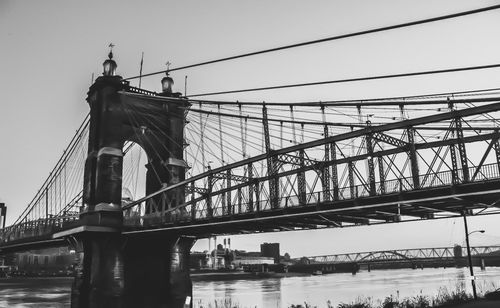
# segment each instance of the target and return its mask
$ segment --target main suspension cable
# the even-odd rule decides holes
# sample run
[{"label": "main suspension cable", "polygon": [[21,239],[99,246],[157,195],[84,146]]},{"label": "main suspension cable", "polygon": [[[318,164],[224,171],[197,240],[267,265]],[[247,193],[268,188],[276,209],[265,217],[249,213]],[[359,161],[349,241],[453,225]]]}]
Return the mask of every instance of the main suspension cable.
[{"label": "main suspension cable", "polygon": [[500,67],[500,62],[495,64],[477,66],[462,67],[447,69],[433,70],[405,73],[392,74],[371,76],[361,77],[342,79],[323,81],[304,83],[269,86],[225,91],[204,93],[191,95],[188,97],[194,97],[218,95],[260,91],[271,90],[300,87],[342,83],[365,81],[396,78],[417,76],[435,74],[449,73],[465,71],[485,69],[498,68]]},{"label": "main suspension cable", "polygon": [[201,66],[211,64],[232,60],[252,56],[269,53],[294,48],[331,41],[370,34],[392,30],[407,27],[429,23],[450,19],[466,16],[498,9],[500,8],[500,4],[492,6],[445,15],[409,22],[366,30],[345,34],[309,41],[257,51],[208,61],[169,69],[141,75],[125,78],[125,80],[129,80],[175,71]]},{"label": "main suspension cable", "polygon": [[[266,105],[287,106],[292,104],[295,106],[334,105],[337,107],[342,106],[373,105],[424,105],[428,104],[445,103],[437,100],[428,100],[431,98],[443,98],[452,97],[455,103],[456,97],[471,96],[477,96],[496,95],[500,93],[495,93],[491,91],[499,91],[500,88],[489,88],[487,89],[471,90],[451,92],[445,92],[407,96],[384,97],[341,100],[309,101],[293,102],[270,102],[266,101]],[[263,102],[249,101],[230,101],[212,100],[190,99],[188,100],[191,102],[206,104],[235,105],[241,105],[247,107],[254,105],[257,106],[261,106]],[[408,101],[408,99],[423,100],[421,101]],[[395,100],[401,100],[401,102],[393,101]]]}]

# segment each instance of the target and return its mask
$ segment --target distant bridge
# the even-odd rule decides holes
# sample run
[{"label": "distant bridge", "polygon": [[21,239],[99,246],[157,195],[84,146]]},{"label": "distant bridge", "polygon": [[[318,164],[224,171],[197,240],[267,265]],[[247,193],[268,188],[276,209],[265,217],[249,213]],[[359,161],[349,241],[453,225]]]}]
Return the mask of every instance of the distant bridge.
[{"label": "distant bridge", "polygon": [[[311,265],[312,264],[331,264],[354,263],[384,262],[413,261],[437,261],[452,260],[458,258],[462,258],[467,256],[467,251],[465,247],[443,247],[441,248],[424,248],[410,249],[392,250],[365,252],[341,254],[316,256],[307,257]],[[476,257],[485,256],[494,252],[500,252],[500,245],[495,245],[493,246],[481,246],[471,247],[471,256]]]}]

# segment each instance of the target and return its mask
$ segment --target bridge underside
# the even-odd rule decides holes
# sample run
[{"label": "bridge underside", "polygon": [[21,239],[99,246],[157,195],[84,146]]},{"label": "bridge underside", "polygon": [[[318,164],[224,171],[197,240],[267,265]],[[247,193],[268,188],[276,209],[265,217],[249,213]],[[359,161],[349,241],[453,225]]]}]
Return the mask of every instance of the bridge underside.
[{"label": "bridge underside", "polygon": [[[138,226],[138,221],[125,218],[124,235],[136,237],[147,236],[154,234],[168,236],[191,236],[199,238],[220,234],[241,234],[344,227],[358,226],[427,219],[435,219],[461,216],[464,210],[468,215],[478,215],[496,213],[500,198],[500,179],[483,182],[479,182],[421,190],[416,190],[404,192],[345,200],[306,204],[301,206],[282,208],[224,216],[192,220],[188,216],[186,220],[181,219],[174,223],[143,217],[142,226]],[[68,245],[63,238],[53,238],[53,233],[61,233],[78,228],[78,222],[73,221],[64,224],[52,233],[35,236],[22,237],[16,240],[3,244],[0,249],[0,253],[7,253],[35,249]]]},{"label": "bridge underside", "polygon": [[500,200],[500,180],[493,180],[485,182],[462,184],[437,188],[418,190],[338,201],[331,201],[250,213],[244,213],[236,215],[184,221],[180,220],[175,223],[160,222],[157,226],[153,221],[145,227],[137,227],[126,223],[124,234],[136,235],[159,232],[187,235],[198,237],[205,237],[210,234],[240,234],[260,232],[268,232],[343,227],[397,222],[401,221],[403,215],[408,220],[433,219],[461,216],[464,210],[468,215],[483,214],[486,209],[495,208]]},{"label": "bridge underside", "polygon": [[61,238],[56,239],[52,238],[52,235],[48,235],[42,237],[26,239],[19,240],[8,244],[9,245],[2,245],[0,250],[0,254],[5,254],[30,250],[44,249],[48,248],[61,247],[68,246],[68,242]]}]

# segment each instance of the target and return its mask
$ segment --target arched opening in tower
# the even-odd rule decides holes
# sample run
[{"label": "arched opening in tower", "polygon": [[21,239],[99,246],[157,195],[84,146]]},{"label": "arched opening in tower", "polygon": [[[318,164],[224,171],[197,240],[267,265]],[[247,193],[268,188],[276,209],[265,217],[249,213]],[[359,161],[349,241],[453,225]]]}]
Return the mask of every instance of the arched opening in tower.
[{"label": "arched opening in tower", "polygon": [[[122,194],[122,207],[127,205],[134,201],[138,200],[146,195],[146,183],[148,158],[144,149],[138,144],[134,142],[126,142],[123,149],[124,156],[123,163]],[[144,207],[140,206],[136,206],[131,209],[129,215],[136,216],[136,215],[143,216],[144,214]]]}]

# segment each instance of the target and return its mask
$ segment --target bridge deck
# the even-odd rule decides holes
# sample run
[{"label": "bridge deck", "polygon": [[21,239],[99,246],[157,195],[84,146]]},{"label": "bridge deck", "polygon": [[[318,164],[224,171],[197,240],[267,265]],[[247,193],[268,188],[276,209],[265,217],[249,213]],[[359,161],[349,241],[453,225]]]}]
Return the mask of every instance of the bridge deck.
[{"label": "bridge deck", "polygon": [[[141,217],[125,217],[126,233],[132,234],[137,233],[162,231],[175,232],[197,236],[209,233],[215,234],[284,231],[302,229],[311,229],[397,222],[401,221],[401,216],[405,216],[410,219],[429,219],[454,216],[459,216],[464,209],[470,213],[476,209],[484,209],[500,199],[500,179],[481,182],[430,188],[426,189],[400,192],[381,195],[334,201],[326,201],[316,198],[307,204],[300,204],[285,206],[275,209],[268,209],[228,215],[224,215],[192,219],[189,215],[181,215],[175,216],[175,222],[171,222],[172,217],[158,217],[154,218],[154,214]],[[269,203],[266,199],[261,205]]]}]

